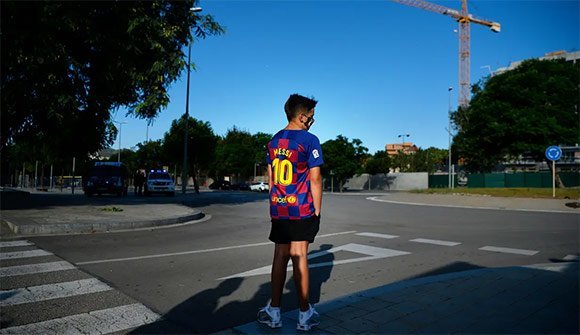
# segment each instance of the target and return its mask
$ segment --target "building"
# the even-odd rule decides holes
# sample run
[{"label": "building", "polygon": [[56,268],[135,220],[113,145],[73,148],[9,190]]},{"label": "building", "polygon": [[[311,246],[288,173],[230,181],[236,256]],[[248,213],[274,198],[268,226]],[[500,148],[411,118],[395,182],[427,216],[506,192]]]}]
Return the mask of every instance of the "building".
[{"label": "building", "polygon": [[404,154],[413,154],[417,152],[418,151],[418,147],[411,142],[402,142],[404,143],[386,144],[385,148],[385,152],[386,150],[388,156],[394,156],[398,154],[401,150]]},{"label": "building", "polygon": [[[539,60],[547,60],[564,59],[568,62],[575,63],[580,60],[580,51],[567,52],[562,50],[563,51],[558,51],[547,53],[544,56],[539,58]],[[514,69],[520,65],[524,61],[522,60],[519,61],[511,62],[509,66],[505,67],[499,68],[495,71],[494,71],[492,75],[500,74]]]}]

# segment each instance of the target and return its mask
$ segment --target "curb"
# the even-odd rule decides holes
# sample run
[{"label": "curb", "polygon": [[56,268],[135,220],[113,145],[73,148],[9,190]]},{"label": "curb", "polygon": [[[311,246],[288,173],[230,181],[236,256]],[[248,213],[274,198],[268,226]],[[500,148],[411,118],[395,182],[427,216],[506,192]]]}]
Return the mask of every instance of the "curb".
[{"label": "curb", "polygon": [[127,230],[154,227],[166,226],[204,219],[205,214],[201,212],[196,213],[179,217],[155,220],[135,221],[101,222],[103,223],[82,222],[70,223],[50,224],[16,225],[4,219],[4,220],[13,233],[19,236],[26,235],[43,235],[97,233],[122,230]]}]

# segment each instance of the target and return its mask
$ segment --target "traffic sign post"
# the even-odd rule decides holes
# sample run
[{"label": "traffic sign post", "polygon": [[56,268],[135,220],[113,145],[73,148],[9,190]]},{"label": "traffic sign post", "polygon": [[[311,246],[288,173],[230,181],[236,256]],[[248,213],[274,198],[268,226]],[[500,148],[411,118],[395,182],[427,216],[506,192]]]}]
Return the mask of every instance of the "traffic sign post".
[{"label": "traffic sign post", "polygon": [[555,171],[556,169],[555,162],[561,158],[562,154],[562,150],[557,146],[551,146],[546,149],[545,154],[546,158],[547,158],[552,161],[552,166],[553,192],[553,196],[555,199]]}]

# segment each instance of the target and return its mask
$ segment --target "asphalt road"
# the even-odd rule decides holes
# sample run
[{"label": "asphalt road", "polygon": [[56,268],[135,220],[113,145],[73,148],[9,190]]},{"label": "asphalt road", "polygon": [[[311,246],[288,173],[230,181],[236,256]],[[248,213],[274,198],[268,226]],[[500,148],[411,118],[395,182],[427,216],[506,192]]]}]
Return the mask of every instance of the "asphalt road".
[{"label": "asphalt road", "polygon": [[[273,246],[268,240],[269,226],[267,195],[243,192],[214,192],[199,196],[193,203],[209,216],[207,220],[195,224],[163,229],[131,232],[27,238],[35,245],[79,267],[84,273],[82,277],[96,277],[114,289],[109,295],[96,294],[86,308],[97,308],[106,300],[135,301],[166,317],[170,321],[137,328],[135,332],[213,332],[254,320],[257,309],[268,301],[270,294],[269,275]],[[479,268],[537,264],[559,260],[580,250],[578,216],[574,214],[411,206],[369,201],[365,195],[346,196],[325,194],[320,233],[309,249],[314,256],[311,260],[311,298],[312,302],[325,301],[362,290],[417,277]],[[26,313],[46,320],[58,315],[57,308],[64,316],[71,305],[62,300],[52,304],[52,311],[44,305],[20,307],[12,305],[9,312],[12,317],[21,315],[26,324]],[[292,275],[290,270],[282,309],[289,310],[297,307]],[[12,284],[9,280],[2,283],[2,290]],[[63,278],[53,278],[58,283]],[[76,279],[79,275],[68,274]]]}]

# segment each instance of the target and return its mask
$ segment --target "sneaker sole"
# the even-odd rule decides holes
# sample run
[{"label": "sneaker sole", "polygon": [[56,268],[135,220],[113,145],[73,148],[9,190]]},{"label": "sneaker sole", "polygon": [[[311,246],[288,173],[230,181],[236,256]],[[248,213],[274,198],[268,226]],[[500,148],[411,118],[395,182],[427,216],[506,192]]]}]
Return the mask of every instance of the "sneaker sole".
[{"label": "sneaker sole", "polygon": [[266,325],[271,328],[274,329],[283,327],[282,326],[282,321],[275,323],[268,321],[260,321],[258,320],[259,323],[262,324]]},{"label": "sneaker sole", "polygon": [[296,327],[297,330],[302,331],[309,331],[313,328],[319,325],[319,323],[317,323],[310,325],[301,325],[298,323]]}]

